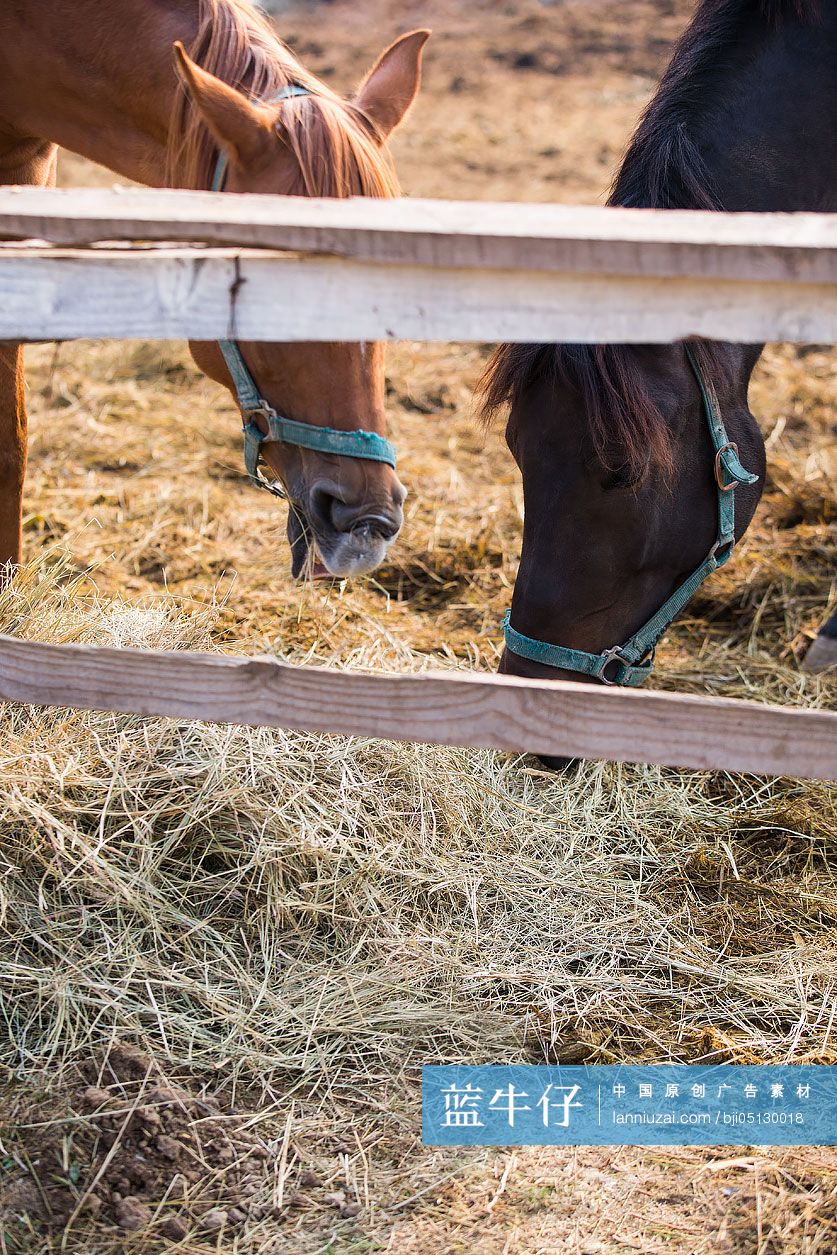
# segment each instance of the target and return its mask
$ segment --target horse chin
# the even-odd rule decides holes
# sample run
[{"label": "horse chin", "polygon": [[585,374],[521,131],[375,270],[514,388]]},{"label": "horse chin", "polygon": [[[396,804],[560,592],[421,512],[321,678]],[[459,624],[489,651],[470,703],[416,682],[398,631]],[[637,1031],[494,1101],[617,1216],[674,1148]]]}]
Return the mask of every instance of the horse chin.
[{"label": "horse chin", "polygon": [[329,536],[316,536],[299,505],[292,505],[288,517],[287,532],[291,553],[291,572],[293,578],[326,579],[345,578],[366,574],[377,568],[386,556],[392,541],[368,526],[360,526],[347,533],[334,533]]},{"label": "horse chin", "polygon": [[[526,679],[567,680],[594,684],[599,682],[589,677],[571,672],[556,669],[546,665],[522,658],[504,648],[498,669],[500,674]],[[568,757],[538,754],[535,756],[544,768],[554,773],[567,774],[584,760]]]},{"label": "horse chin", "polygon": [[368,526],[360,526],[347,533],[337,533],[327,538],[317,538],[317,547],[327,573],[333,578],[346,578],[367,574],[376,569],[384,561],[392,541]]},{"label": "horse chin", "polygon": [[300,508],[295,503],[291,502],[287,522],[287,536],[291,552],[291,570],[292,578],[297,579],[301,577],[305,569],[310,547],[310,534],[307,522]]},{"label": "horse chin", "polygon": [[538,760],[547,770],[557,773],[566,773],[571,769],[579,765],[582,760],[574,758],[544,755],[537,755]]}]

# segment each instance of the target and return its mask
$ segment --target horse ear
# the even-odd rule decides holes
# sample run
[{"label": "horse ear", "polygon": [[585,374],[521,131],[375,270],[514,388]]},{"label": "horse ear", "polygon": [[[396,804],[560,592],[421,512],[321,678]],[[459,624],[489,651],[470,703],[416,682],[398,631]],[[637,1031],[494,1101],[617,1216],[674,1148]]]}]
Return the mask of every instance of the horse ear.
[{"label": "horse ear", "polygon": [[373,122],[382,139],[386,139],[403,120],[416,97],[421,83],[421,68],[423,48],[431,32],[427,30],[416,30],[399,38],[380,57],[361,84],[356,95],[355,103]]},{"label": "horse ear", "polygon": [[266,110],[252,103],[243,94],[201,68],[188,56],[182,43],[178,40],[173,46],[175,69],[188,94],[220,148],[240,167],[249,167],[258,163],[275,143],[273,119]]}]

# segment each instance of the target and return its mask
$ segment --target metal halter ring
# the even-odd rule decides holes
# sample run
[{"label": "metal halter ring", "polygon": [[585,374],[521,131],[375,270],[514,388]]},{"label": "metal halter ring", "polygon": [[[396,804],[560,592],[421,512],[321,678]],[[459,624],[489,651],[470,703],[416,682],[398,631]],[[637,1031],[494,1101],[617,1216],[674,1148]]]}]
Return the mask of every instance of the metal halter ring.
[{"label": "metal halter ring", "polygon": [[605,685],[617,685],[618,681],[607,677],[606,672],[606,668],[613,662],[618,662],[621,667],[627,667],[631,665],[630,662],[623,657],[621,652],[622,646],[615,646],[603,651],[600,656],[600,665],[596,672],[596,678],[600,679]]},{"label": "metal halter ring", "polygon": [[720,491],[726,493],[734,490],[737,486],[737,480],[733,479],[729,484],[725,484],[723,478],[723,469],[721,463],[722,455],[729,450],[733,452],[737,459],[739,454],[738,445],[734,442],[728,442],[717,450],[714,461],[714,474],[717,485]]},{"label": "metal halter ring", "polygon": [[714,563],[713,569],[716,569],[726,563],[731,556],[736,544],[736,540],[734,536],[726,538],[719,538],[712,547],[708,556],[708,560]]}]

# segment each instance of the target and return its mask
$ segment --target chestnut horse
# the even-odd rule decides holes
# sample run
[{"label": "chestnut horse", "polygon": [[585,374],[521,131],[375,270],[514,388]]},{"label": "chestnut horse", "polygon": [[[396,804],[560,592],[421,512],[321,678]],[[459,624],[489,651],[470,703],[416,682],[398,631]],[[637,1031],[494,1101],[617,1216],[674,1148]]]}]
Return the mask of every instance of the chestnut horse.
[{"label": "chestnut horse", "polygon": [[[490,363],[483,387],[487,415],[510,403],[507,442],[523,474],[525,510],[522,558],[513,596],[501,671],[523,676],[638,684],[650,668],[657,639],[700,581],[727,558],[752,519],[765,479],[765,445],[748,404],[748,382],[763,347],[704,342],[695,345],[603,346],[502,346]],[[634,136],[616,179],[609,203],[620,206],[744,211],[835,211],[837,205],[837,5],[830,0],[702,0]],[[826,654],[830,628],[825,628],[816,653]]]},{"label": "chestnut horse", "polygon": [[[223,168],[226,191],[316,196],[395,196],[399,189],[385,143],[418,94],[425,30],[403,36],[382,54],[350,103],[342,99],[301,65],[247,0],[4,0],[0,9],[0,183],[50,185],[55,177],[57,145],[62,145],[130,179],[155,186],[208,189]],[[404,489],[389,463],[265,439],[259,451],[284,486],[291,503],[288,527],[296,575],[313,540],[329,572],[344,576],[370,570],[380,563],[401,525]],[[244,343],[239,350],[262,399],[292,421],[286,428],[299,432],[306,423],[337,437],[332,444],[357,449],[341,433],[365,430],[374,434],[366,442],[385,449],[383,350],[380,345]],[[21,345],[0,345],[0,564],[19,562],[27,431]],[[241,396],[219,345],[197,342],[190,347],[200,369]],[[249,411],[257,445],[271,430],[263,414]]]}]

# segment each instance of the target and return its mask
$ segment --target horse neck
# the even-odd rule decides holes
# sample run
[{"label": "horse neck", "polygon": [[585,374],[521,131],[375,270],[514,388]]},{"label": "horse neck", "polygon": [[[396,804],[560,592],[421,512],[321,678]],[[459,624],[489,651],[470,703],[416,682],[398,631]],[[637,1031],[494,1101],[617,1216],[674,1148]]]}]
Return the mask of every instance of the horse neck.
[{"label": "horse neck", "polygon": [[[837,176],[835,124],[837,117],[837,5],[822,1],[808,21],[789,16],[776,26],[757,13],[740,23],[724,49],[719,49],[698,74],[677,73],[677,54],[631,143],[610,197],[610,203],[637,207],[694,208],[764,212],[837,211]],[[708,347],[722,389],[725,376],[730,390],[725,399],[736,396],[746,404],[747,383],[763,347],[715,343]],[[658,352],[677,361],[691,387],[691,372],[677,346],[660,346]],[[681,47],[683,51],[700,18],[700,10]]]},{"label": "horse neck", "polygon": [[[808,21],[790,17],[775,28],[756,17],[730,57],[717,72],[717,95],[694,130],[709,178],[709,189],[718,208],[732,212],[834,212],[837,208],[837,130],[837,76],[833,73],[837,55],[837,6],[826,0]],[[720,370],[719,387],[725,373],[730,390],[723,399],[729,405],[737,395],[745,410],[749,379],[764,346],[714,345],[709,350]]]},{"label": "horse neck", "polygon": [[710,108],[697,131],[719,207],[731,211],[794,212],[832,212],[837,210],[837,96],[837,6],[826,0],[808,21],[790,18],[773,30],[762,21],[751,46],[745,41],[724,76],[717,106]]},{"label": "horse neck", "polygon": [[767,0],[759,6],[736,0],[719,0],[715,6],[703,3],[689,26],[632,141],[614,185],[610,203],[639,207],[691,208],[765,212],[832,211],[837,207],[837,165],[834,161],[837,111],[837,6],[829,0],[809,0],[808,16],[799,16],[790,0],[773,0],[783,15],[770,21]]},{"label": "horse neck", "polygon": [[10,11],[0,25],[9,52],[0,54],[0,77],[6,76],[0,92],[0,121],[16,134],[52,141],[132,180],[161,187],[165,176],[167,138],[178,85],[173,65],[172,44],[178,39],[190,46],[198,30],[199,0],[119,0],[118,5],[105,5],[95,0],[10,0]]}]

